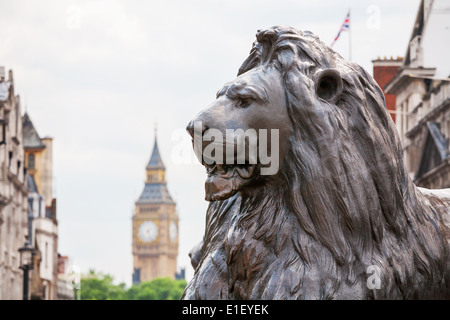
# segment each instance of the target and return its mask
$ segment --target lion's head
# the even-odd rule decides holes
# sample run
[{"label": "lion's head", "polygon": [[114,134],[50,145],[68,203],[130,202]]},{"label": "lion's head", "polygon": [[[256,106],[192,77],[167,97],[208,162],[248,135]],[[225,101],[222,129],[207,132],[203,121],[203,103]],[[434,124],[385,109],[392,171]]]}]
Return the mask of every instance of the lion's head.
[{"label": "lion's head", "polygon": [[[240,68],[236,79],[226,84],[217,94],[217,99],[188,125],[188,130],[194,137],[196,121],[201,122],[200,133],[205,136],[214,128],[225,136],[227,129],[279,129],[278,149],[269,143],[267,153],[279,152],[279,170],[273,175],[260,175],[266,165],[259,157],[232,164],[202,160],[207,167],[206,199],[212,201],[208,210],[202,257],[193,280],[185,293],[185,297],[208,298],[302,298],[371,297],[392,298],[433,297],[442,287],[447,245],[435,213],[423,204],[423,198],[408,176],[404,167],[399,136],[385,106],[383,93],[374,80],[363,68],[344,59],[309,32],[303,32],[287,27],[274,27],[258,32],[250,54]],[[379,266],[384,290],[379,291],[367,289],[367,266]],[[199,148],[203,151],[212,143],[207,141]],[[236,149],[232,150],[230,158],[236,160]],[[214,282],[214,288],[209,288],[207,282]]]},{"label": "lion's head", "polygon": [[[322,142],[328,150],[330,139],[341,139],[333,134],[337,128],[336,116],[343,120],[354,112],[358,112],[356,100],[347,106],[348,99],[359,99],[353,88],[356,83],[362,87],[370,83],[374,101],[368,101],[383,110],[383,96],[377,85],[368,81],[367,73],[359,67],[345,61],[337,54],[321,43],[310,33],[300,33],[292,29],[273,28],[257,34],[257,39],[249,57],[242,65],[236,79],[227,83],[218,91],[216,100],[188,124],[187,131],[195,138],[195,123],[200,124],[198,137],[210,136],[203,144],[200,151],[204,151],[216,137],[212,130],[220,133],[224,145],[220,157],[222,161],[211,160],[207,162],[203,153],[202,163],[206,166],[208,177],[205,185],[207,201],[225,200],[237,192],[247,189],[257,192],[260,187],[276,186],[284,179],[282,170],[277,170],[268,175],[261,175],[261,167],[271,167],[272,163],[261,164],[259,148],[254,164],[249,161],[249,143],[248,138],[245,153],[245,162],[239,164],[237,157],[236,135],[231,135],[234,151],[231,161],[226,161],[226,147],[228,130],[246,132],[253,130],[258,134],[262,129],[267,131],[266,139],[268,148],[262,152],[274,156],[271,142],[276,142],[277,169],[285,167],[285,161],[292,161],[289,156],[294,156],[304,163],[316,157]],[[303,141],[303,154],[292,154],[293,149],[299,140]],[[377,119],[385,126],[389,123],[385,113],[383,119]],[[274,141],[272,132],[276,128],[278,140]],[[367,79],[355,78],[355,74],[360,74]],[[346,123],[344,127],[363,125]],[[255,142],[260,148],[260,139]],[[363,138],[356,132],[357,139]],[[308,159],[309,154],[314,157]]]},{"label": "lion's head", "polygon": [[[195,139],[195,125],[199,124],[199,139],[208,136],[214,129],[213,138],[202,142],[202,161],[207,169],[208,176],[205,186],[207,200],[211,201],[227,199],[245,187],[250,187],[261,183],[261,160],[258,150],[261,146],[258,133],[262,130],[273,129],[278,129],[279,137],[276,142],[276,146],[282,159],[289,149],[288,141],[292,133],[292,127],[285,104],[281,71],[273,64],[259,66],[242,74],[234,80],[226,84],[218,91],[216,100],[205,110],[198,115],[188,126],[188,130]],[[217,153],[208,165],[205,151],[214,144],[219,147],[223,146]],[[243,142],[242,161],[238,162],[238,141]],[[255,142],[255,154],[254,161],[251,161],[250,143]],[[269,138],[266,151],[270,154],[272,150],[270,131],[267,131]],[[232,144],[229,160],[226,157],[226,146]],[[237,136],[240,131],[243,137],[247,132],[247,140],[240,140]],[[254,137],[249,137],[250,130],[255,133]],[[219,143],[217,136],[223,138]],[[276,169],[273,173],[278,172],[278,164]]]}]

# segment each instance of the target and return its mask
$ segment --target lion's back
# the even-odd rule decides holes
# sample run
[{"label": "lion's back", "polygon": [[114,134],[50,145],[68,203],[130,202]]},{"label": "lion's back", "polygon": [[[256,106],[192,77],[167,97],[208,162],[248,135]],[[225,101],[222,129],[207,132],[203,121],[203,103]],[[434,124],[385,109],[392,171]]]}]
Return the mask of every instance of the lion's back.
[{"label": "lion's back", "polygon": [[[450,252],[450,188],[444,189],[434,189],[418,188],[419,190],[424,196],[429,205],[433,207],[436,212],[440,215],[443,227],[444,236],[446,237],[448,245],[448,252]],[[446,299],[450,299],[450,259],[447,259],[447,265],[445,275],[447,286],[447,294]]]},{"label": "lion's back", "polygon": [[[442,189],[434,189],[418,188],[432,207],[441,215],[442,221],[447,227],[450,231],[450,188]],[[447,234],[447,239],[450,243],[450,237],[449,239],[450,234]]]}]

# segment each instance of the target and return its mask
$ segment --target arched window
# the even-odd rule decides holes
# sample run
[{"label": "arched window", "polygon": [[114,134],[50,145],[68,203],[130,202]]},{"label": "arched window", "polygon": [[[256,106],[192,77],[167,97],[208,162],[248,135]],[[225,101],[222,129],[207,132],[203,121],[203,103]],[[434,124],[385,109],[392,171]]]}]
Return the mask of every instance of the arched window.
[{"label": "arched window", "polygon": [[34,170],[35,168],[35,155],[32,153],[31,152],[28,156],[28,169],[30,170]]}]

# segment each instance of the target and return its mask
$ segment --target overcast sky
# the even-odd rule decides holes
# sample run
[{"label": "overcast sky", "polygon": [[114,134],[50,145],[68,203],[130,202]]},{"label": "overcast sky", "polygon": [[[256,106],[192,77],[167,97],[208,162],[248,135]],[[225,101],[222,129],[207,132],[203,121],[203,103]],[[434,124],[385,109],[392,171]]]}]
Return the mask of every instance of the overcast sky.
[{"label": "overcast sky", "polygon": [[[86,272],[91,268],[112,274],[118,282],[131,283],[132,265],[131,242],[131,220],[134,204],[144,186],[145,168],[154,142],[154,124],[157,120],[159,146],[167,171],[168,188],[176,202],[180,221],[179,267],[186,267],[188,281],[193,273],[187,253],[202,238],[207,204],[204,200],[205,170],[195,161],[190,161],[191,143],[184,129],[190,119],[213,100],[218,89],[226,82],[234,78],[240,65],[247,57],[257,30],[275,25],[287,25],[314,32],[326,43],[331,43],[351,7],[352,60],[360,64],[372,74],[372,60],[380,56],[404,56],[420,0],[372,1],[163,1],[102,1],[0,0],[0,64],[14,71],[16,93],[20,94],[41,137],[50,136],[54,137],[54,188],[58,203],[59,235],[59,253],[70,256],[72,262]],[[345,59],[349,57],[349,33],[344,31],[334,47]]]}]

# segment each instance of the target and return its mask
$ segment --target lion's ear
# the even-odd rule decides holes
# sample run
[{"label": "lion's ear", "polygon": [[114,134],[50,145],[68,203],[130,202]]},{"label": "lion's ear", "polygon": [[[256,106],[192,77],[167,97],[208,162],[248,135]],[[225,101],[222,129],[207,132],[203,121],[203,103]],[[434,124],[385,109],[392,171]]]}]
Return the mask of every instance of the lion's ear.
[{"label": "lion's ear", "polygon": [[322,70],[317,73],[314,77],[315,86],[317,95],[321,98],[331,103],[336,104],[340,98],[343,91],[343,82],[340,73],[335,69],[325,69],[327,70]]}]

